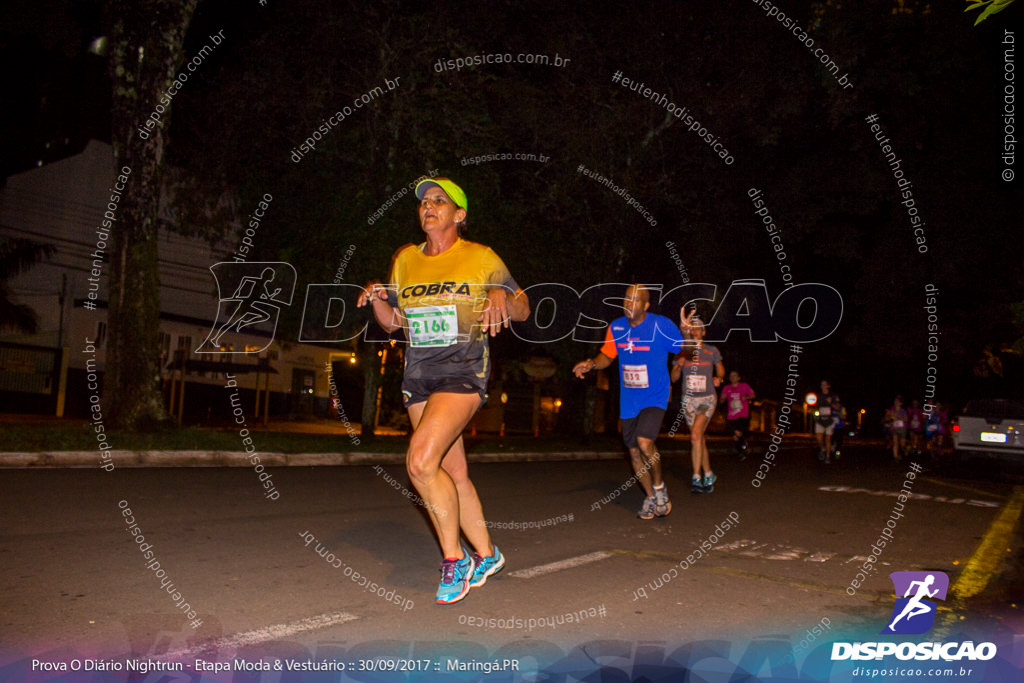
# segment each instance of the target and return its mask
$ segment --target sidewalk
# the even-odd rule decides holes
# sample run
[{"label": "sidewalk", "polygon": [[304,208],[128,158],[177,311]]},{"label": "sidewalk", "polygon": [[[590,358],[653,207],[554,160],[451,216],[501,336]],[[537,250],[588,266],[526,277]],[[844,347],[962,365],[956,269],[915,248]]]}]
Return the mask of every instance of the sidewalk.
[{"label": "sidewalk", "polygon": [[[271,448],[250,453],[234,449],[234,444],[244,447],[237,438],[237,428],[227,422],[231,439],[216,438],[216,432],[224,425],[212,425],[209,439],[201,435],[195,446],[211,440],[209,449],[134,448],[105,450],[89,449],[59,450],[46,447],[0,452],[0,468],[173,467],[250,467],[258,463],[271,467],[290,466],[334,466],[390,464],[404,464],[406,440],[402,434],[393,430],[380,430],[377,450],[322,452],[276,452],[282,447],[281,439],[271,440],[268,434],[346,436],[349,429],[358,432],[358,425],[344,425],[333,420],[290,421],[270,421],[266,427],[251,424],[250,429],[258,445],[266,434]],[[549,432],[537,437],[519,434],[504,437],[488,434],[472,437],[467,432],[466,441],[469,462],[520,462],[624,459],[628,457],[617,436],[605,435],[598,437],[590,448]],[[14,425],[46,430],[63,425],[87,425],[86,421],[65,418],[0,414],[0,425]],[[689,435],[684,433],[671,437],[664,433],[658,439],[659,450],[666,455],[690,457]],[[718,456],[734,454],[731,436],[722,434],[709,434],[707,440],[710,452]],[[783,443],[784,448],[809,447],[814,441],[810,435],[796,433],[785,436]],[[753,458],[768,442],[767,434],[753,434],[749,439]],[[33,441],[52,444],[53,440],[46,438]]]},{"label": "sidewalk", "polygon": [[[238,451],[207,451],[201,450],[153,451],[112,450],[101,452],[95,451],[49,451],[22,453],[0,452],[0,468],[58,468],[99,467],[110,463],[115,468],[140,467],[247,467],[256,464],[250,456],[258,456],[259,462],[268,467],[290,466],[351,466],[404,463],[405,452],[274,453],[258,452],[250,454]],[[467,452],[469,462],[521,462],[626,459],[625,449],[619,451],[593,450],[533,452],[514,451],[506,452]],[[689,442],[683,439],[659,440],[661,454],[689,456]],[[709,452],[715,456],[733,455],[731,438],[723,436],[708,437]],[[783,448],[808,447],[812,440],[804,435],[791,435],[784,440]],[[751,444],[752,457],[756,458],[763,444],[759,440]]]}]

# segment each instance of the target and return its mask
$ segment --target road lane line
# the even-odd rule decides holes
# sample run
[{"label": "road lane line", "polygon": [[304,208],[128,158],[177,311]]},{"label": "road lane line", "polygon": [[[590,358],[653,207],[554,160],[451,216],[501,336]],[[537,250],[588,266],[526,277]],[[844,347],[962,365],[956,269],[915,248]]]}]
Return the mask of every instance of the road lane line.
[{"label": "road lane line", "polygon": [[[1000,503],[992,501],[970,500],[963,498],[949,499],[944,496],[934,496],[930,494],[910,493],[907,498],[917,501],[930,501],[954,504],[965,504],[972,507],[991,508],[997,508],[1001,507]],[[896,498],[900,496],[901,491],[881,490],[870,490],[865,488],[857,487],[827,485],[817,487],[818,491],[863,494],[875,496]],[[986,493],[986,495],[1006,498],[996,494]]]},{"label": "road lane line", "polygon": [[1007,547],[1012,544],[1013,531],[1024,509],[1024,487],[1016,486],[1009,502],[987,531],[981,542],[961,573],[952,590],[956,600],[962,601],[980,594],[997,571],[1001,561],[1006,554]]},{"label": "road lane line", "polygon": [[966,602],[984,591],[991,579],[997,575],[1008,548],[1013,546],[1014,531],[1024,509],[1024,486],[1015,486],[1008,502],[1002,511],[990,526],[979,545],[950,589],[948,603],[938,605],[937,610],[941,615],[942,622],[934,631],[940,635],[948,635],[954,625],[961,620],[966,609]]},{"label": "road lane line", "polygon": [[302,632],[314,630],[358,619],[358,616],[342,612],[322,614],[285,624],[277,624],[205,642],[192,648],[170,652],[152,658],[163,660],[176,660],[211,651],[237,650],[238,648],[286,638]]},{"label": "road lane line", "polygon": [[941,480],[930,477],[921,477],[922,480],[932,484],[944,486],[950,488],[959,489],[1004,500],[1008,498],[1008,496],[995,493],[978,488],[945,482]]},{"label": "road lane line", "polygon": [[612,557],[615,553],[606,551],[598,551],[596,552],[526,569],[516,571],[511,573],[510,576],[518,578],[528,579],[547,574],[579,566]]}]

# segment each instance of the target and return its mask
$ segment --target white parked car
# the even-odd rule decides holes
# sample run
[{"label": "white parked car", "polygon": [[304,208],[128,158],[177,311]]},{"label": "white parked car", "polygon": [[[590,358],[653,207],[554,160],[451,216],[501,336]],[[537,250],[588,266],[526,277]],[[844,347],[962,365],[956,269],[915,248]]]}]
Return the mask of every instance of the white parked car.
[{"label": "white parked car", "polygon": [[952,432],[954,447],[958,455],[962,457],[974,452],[983,452],[991,454],[1004,454],[1016,457],[1024,455],[1024,402],[1005,399],[976,399],[967,403],[961,415],[957,417],[952,427]]}]

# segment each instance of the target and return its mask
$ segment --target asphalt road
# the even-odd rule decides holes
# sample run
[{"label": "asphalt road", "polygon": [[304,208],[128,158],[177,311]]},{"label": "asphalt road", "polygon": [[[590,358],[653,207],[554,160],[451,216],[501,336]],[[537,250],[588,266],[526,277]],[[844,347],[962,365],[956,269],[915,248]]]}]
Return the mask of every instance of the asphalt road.
[{"label": "asphalt road", "polygon": [[[831,639],[882,629],[894,605],[889,571],[930,569],[949,573],[951,586],[1011,497],[1012,485],[922,472],[908,483],[913,496],[895,519],[896,492],[907,483],[908,463],[892,463],[877,447],[851,446],[837,464],[825,466],[806,448],[788,448],[757,489],[751,484],[762,458],[715,457],[719,481],[713,494],[690,494],[688,464],[674,454],[665,465],[674,508],[669,517],[645,522],[634,517],[642,498],[635,485],[608,499],[631,475],[627,460],[474,464],[471,471],[508,566],[456,606],[433,605],[439,550],[423,513],[400,489],[409,485],[403,467],[283,467],[266,470],[279,497],[272,500],[250,468],[1,470],[0,637],[5,657],[173,657],[210,659],[269,652],[288,657],[367,652],[412,656],[440,647],[479,658],[514,646],[542,657],[587,642],[628,640],[639,658],[644,643],[737,642],[768,636],[796,644],[816,625]],[[891,540],[877,557],[879,568],[856,589],[851,584],[889,520]],[[1001,628],[999,609],[972,602],[961,616],[985,629]],[[150,548],[136,544],[125,508]]]}]

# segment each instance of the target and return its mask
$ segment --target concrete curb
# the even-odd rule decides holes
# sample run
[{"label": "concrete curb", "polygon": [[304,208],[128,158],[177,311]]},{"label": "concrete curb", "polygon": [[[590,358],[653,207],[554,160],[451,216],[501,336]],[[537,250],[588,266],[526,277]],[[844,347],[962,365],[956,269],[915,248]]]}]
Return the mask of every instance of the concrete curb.
[{"label": "concrete curb", "polygon": [[[249,467],[256,464],[246,452],[216,451],[146,451],[110,450],[103,452],[102,459],[99,451],[74,451],[14,452],[0,453],[0,468],[76,468],[99,467],[110,463],[116,468],[161,467]],[[405,453],[346,452],[342,453],[299,453],[293,454],[256,452],[260,463],[269,467],[298,466],[359,466],[404,464]],[[574,461],[623,459],[627,457],[625,451],[570,451],[566,452],[520,452],[468,453],[469,462],[517,462]],[[689,447],[678,449],[661,448],[662,454],[688,455]],[[715,447],[709,444],[710,453],[720,454],[733,452],[730,446]]]}]

